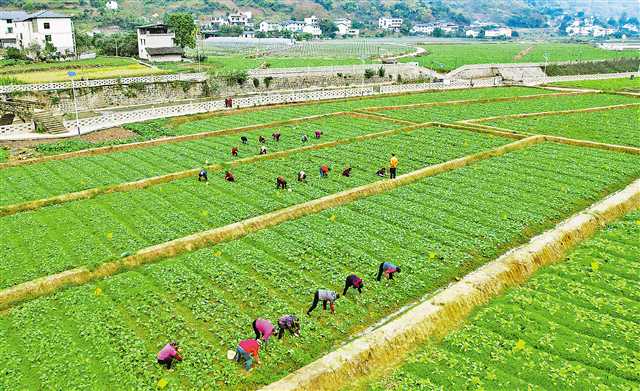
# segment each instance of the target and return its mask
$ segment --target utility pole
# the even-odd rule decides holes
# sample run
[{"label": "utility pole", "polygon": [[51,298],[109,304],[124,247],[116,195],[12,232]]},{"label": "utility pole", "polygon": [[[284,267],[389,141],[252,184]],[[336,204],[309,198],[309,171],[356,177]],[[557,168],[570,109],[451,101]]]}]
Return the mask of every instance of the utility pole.
[{"label": "utility pole", "polygon": [[76,72],[74,71],[69,71],[67,76],[71,77],[72,90],[74,105],[75,113],[76,125],[76,129],[79,136],[80,134],[79,115],[78,110],[76,93],[75,86],[75,81],[74,77],[76,76]]}]

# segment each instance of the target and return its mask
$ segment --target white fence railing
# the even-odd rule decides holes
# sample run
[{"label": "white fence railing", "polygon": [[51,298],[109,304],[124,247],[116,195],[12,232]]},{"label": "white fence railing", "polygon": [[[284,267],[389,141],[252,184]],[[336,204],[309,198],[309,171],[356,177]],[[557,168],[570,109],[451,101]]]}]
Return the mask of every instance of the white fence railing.
[{"label": "white fence railing", "polygon": [[35,131],[35,125],[31,122],[27,123],[21,123],[9,125],[0,125],[0,136],[4,135],[8,135],[16,133],[27,133]]},{"label": "white fence railing", "polygon": [[421,67],[418,63],[408,63],[386,64],[374,63],[372,64],[359,64],[334,66],[312,67],[282,68],[252,69],[248,72],[250,77],[293,77],[329,75],[334,76],[339,73],[344,74],[364,73],[365,70],[370,69],[376,71],[381,67],[384,69],[386,74],[396,74],[400,73],[411,74],[421,74],[435,76],[442,76],[430,69]]},{"label": "white fence railing", "polygon": [[624,73],[596,74],[586,75],[579,75],[559,76],[530,79],[524,81],[524,85],[538,85],[551,83],[558,82],[573,81],[592,80],[602,80],[618,78],[627,78],[633,76],[640,77],[640,72],[626,72]]},{"label": "white fence railing", "polygon": [[[84,80],[73,81],[76,88],[83,88],[116,85],[120,84],[125,85],[140,83],[164,83],[178,81],[202,81],[206,80],[206,73],[178,73],[180,74],[160,75],[154,75],[138,77],[132,77],[108,79]],[[0,86],[0,93],[25,92],[42,91],[68,89],[72,89],[72,81],[66,82],[59,82],[32,84],[23,84]]]}]

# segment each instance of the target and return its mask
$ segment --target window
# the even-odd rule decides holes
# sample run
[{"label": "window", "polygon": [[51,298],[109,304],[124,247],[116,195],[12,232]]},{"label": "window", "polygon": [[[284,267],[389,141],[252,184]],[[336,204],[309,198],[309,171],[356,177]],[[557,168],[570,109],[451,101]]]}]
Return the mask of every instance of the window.
[{"label": "window", "polygon": [[49,22],[45,22],[44,25],[44,29],[50,29],[50,24]]},{"label": "window", "polygon": [[52,40],[52,36],[50,35],[45,35],[45,41],[47,42],[51,42]]},{"label": "window", "polygon": [[8,24],[12,24],[12,19],[7,19],[6,22]]},{"label": "window", "polygon": [[9,34],[13,33],[13,27],[7,27],[7,33]]}]

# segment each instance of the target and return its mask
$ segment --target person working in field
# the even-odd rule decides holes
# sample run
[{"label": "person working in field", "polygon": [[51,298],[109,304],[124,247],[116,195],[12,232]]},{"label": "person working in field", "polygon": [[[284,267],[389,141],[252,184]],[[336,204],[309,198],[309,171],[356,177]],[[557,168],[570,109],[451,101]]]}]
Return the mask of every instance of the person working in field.
[{"label": "person working in field", "polygon": [[237,157],[238,155],[238,147],[232,147],[231,151],[231,155],[234,157]]},{"label": "person working in field", "polygon": [[282,176],[278,176],[277,179],[277,189],[283,189],[283,190],[287,188],[287,183],[284,177]]},{"label": "person working in field", "polygon": [[248,138],[245,136],[241,136],[241,140],[242,144],[248,144]]},{"label": "person working in field", "polygon": [[399,162],[394,153],[392,156],[390,160],[390,178],[392,179],[396,179],[397,169]]},{"label": "person working in field", "polygon": [[388,262],[384,262],[380,264],[377,276],[377,281],[380,281],[383,275],[389,279],[393,279],[393,275],[396,273],[400,273],[401,271],[400,267],[399,267],[392,263]]},{"label": "person working in field", "polygon": [[306,175],[305,171],[300,170],[298,174],[298,178],[297,176],[299,182],[306,182],[307,175]]},{"label": "person working in field", "polygon": [[342,176],[346,177],[350,177],[352,168],[351,167],[347,167],[343,170],[342,175]]},{"label": "person working in field", "polygon": [[290,315],[286,315],[281,317],[278,321],[278,339],[282,339],[284,335],[286,330],[295,336],[300,336],[300,323],[296,316]]},{"label": "person working in field", "polygon": [[259,147],[261,148],[260,149],[259,154],[262,155],[266,155],[267,153],[267,148],[263,145]]},{"label": "person working in field", "polygon": [[261,340],[268,344],[269,337],[270,338],[274,332],[274,327],[272,323],[268,320],[260,318],[254,320],[252,324],[256,336],[256,340]]},{"label": "person working in field", "polygon": [[345,285],[343,292],[343,296],[345,296],[349,288],[352,287],[362,293],[363,283],[362,279],[357,276],[358,275],[352,274],[346,278]]},{"label": "person working in field", "polygon": [[201,169],[198,175],[198,181],[203,181],[208,182],[208,175],[207,170],[203,168],[204,169]]},{"label": "person working in field", "polygon": [[307,135],[305,134],[304,133],[301,137],[301,142],[304,143],[308,142],[309,139]]},{"label": "person working in field", "polygon": [[249,339],[240,341],[236,350],[236,354],[234,360],[238,362],[244,359],[244,366],[247,371],[252,371],[253,360],[255,359],[256,363],[260,365],[259,354],[260,344],[259,340],[253,339]]},{"label": "person working in field", "polygon": [[226,171],[225,176],[225,180],[231,182],[235,182],[235,178],[231,171]]},{"label": "person working in field", "polygon": [[263,144],[266,143],[266,138],[262,136],[259,136],[259,143]]},{"label": "person working in field", "polygon": [[321,166],[319,170],[321,178],[322,177],[328,177],[328,172],[329,174],[330,169],[328,165],[325,164]]},{"label": "person working in field", "polygon": [[319,130],[316,130],[314,133],[316,139],[320,139],[322,134],[323,134],[323,132]]},{"label": "person working in field", "polygon": [[329,303],[331,313],[334,314],[335,312],[334,304],[337,299],[341,296],[334,291],[328,290],[320,289],[315,292],[313,301],[311,307],[308,309],[307,314],[308,316],[317,306],[319,301],[322,301],[323,306],[323,310],[326,310],[327,303]]},{"label": "person working in field", "polygon": [[281,135],[281,133],[276,131],[272,135],[273,140],[277,142],[279,142]]},{"label": "person working in field", "polygon": [[182,361],[182,357],[179,353],[178,343],[176,341],[172,341],[166,345],[158,352],[157,357],[157,362],[162,365],[164,365],[167,369],[171,369],[172,364],[174,360],[178,361]]},{"label": "person working in field", "polygon": [[379,169],[376,173],[377,176],[381,177],[385,177],[386,173],[386,169],[383,167]]}]

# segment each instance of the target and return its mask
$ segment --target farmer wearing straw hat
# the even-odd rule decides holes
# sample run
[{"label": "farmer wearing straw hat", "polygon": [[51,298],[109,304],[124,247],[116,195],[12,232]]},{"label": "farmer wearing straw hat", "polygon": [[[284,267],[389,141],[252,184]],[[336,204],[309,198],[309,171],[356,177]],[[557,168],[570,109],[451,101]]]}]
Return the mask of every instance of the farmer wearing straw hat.
[{"label": "farmer wearing straw hat", "polygon": [[304,133],[301,137],[301,142],[304,143],[308,142],[309,139],[307,135],[305,134]]},{"label": "farmer wearing straw hat", "polygon": [[314,297],[311,307],[308,309],[307,314],[308,316],[317,306],[319,301],[322,301],[323,306],[323,310],[326,310],[327,303],[329,303],[331,313],[334,314],[335,312],[334,304],[337,299],[341,296],[334,291],[322,289],[320,289],[315,292]]},{"label": "farmer wearing straw hat", "polygon": [[377,281],[380,281],[383,275],[389,279],[393,279],[393,275],[396,273],[402,272],[401,271],[400,267],[399,267],[394,264],[390,262],[384,262],[380,264],[378,273],[377,277]]},{"label": "farmer wearing straw hat", "polygon": [[256,336],[255,340],[260,340],[260,339],[266,343],[268,343],[270,337],[273,335],[275,328],[272,323],[268,320],[260,318],[253,321],[252,326]]},{"label": "farmer wearing straw hat", "polygon": [[178,351],[179,350],[177,341],[172,341],[166,345],[158,352],[157,357],[157,362],[165,367],[170,370],[174,360],[178,361],[182,361],[182,358]]},{"label": "farmer wearing straw hat", "polygon": [[349,288],[352,287],[362,293],[363,283],[362,279],[357,276],[358,275],[352,274],[346,278],[345,285],[343,292],[343,296],[345,296]]},{"label": "farmer wearing straw hat", "polygon": [[261,341],[254,339],[247,339],[239,342],[234,359],[235,361],[239,362],[244,359],[244,366],[247,371],[251,371],[252,369],[253,360],[255,359],[256,363],[260,364],[258,353],[260,348]]},{"label": "farmer wearing straw hat", "polygon": [[264,144],[266,141],[265,137],[261,135],[259,137],[259,142],[262,144]]},{"label": "farmer wearing straw hat", "polygon": [[277,131],[272,134],[272,136],[273,140],[277,142],[279,142],[281,135],[281,133]]},{"label": "farmer wearing straw hat", "polygon": [[298,174],[298,181],[301,182],[306,182],[306,177],[307,177],[305,172],[301,170]]},{"label": "farmer wearing straw hat", "polygon": [[267,153],[267,148],[263,145],[264,146],[260,146],[259,156],[260,155],[266,155]]},{"label": "farmer wearing straw hat", "polygon": [[278,339],[282,339],[287,329],[290,333],[296,336],[300,336],[300,322],[296,316],[292,315],[286,315],[281,317],[278,321]]}]

